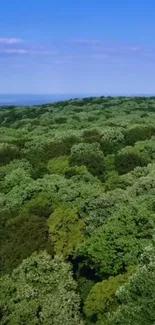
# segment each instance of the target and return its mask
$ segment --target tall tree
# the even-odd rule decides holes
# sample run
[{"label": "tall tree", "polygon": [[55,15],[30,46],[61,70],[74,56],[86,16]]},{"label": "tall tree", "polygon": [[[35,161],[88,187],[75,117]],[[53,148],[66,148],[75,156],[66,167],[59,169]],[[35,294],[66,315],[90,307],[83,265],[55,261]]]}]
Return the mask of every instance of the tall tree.
[{"label": "tall tree", "polygon": [[1,294],[0,309],[0,324],[21,325],[27,324],[32,325],[36,324],[53,325],[83,325],[80,315],[79,310],[80,299],[76,291],[76,284],[72,277],[72,273],[70,265],[64,262],[62,258],[56,256],[53,260],[46,252],[41,252],[43,253],[33,255],[29,258],[23,261],[19,267],[13,271],[11,275],[6,275],[0,278],[0,290]]},{"label": "tall tree", "polygon": [[151,325],[155,324],[155,248],[153,245],[145,249],[143,256],[142,254],[141,262],[136,273],[130,278],[129,282],[119,289],[116,295],[120,302],[120,306],[115,313],[111,316],[107,325]]}]

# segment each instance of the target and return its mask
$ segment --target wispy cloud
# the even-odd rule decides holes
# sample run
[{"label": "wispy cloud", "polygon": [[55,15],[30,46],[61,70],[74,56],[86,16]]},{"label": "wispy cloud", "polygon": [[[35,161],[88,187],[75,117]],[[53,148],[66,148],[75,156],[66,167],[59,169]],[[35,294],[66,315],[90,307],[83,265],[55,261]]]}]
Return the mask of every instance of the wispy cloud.
[{"label": "wispy cloud", "polygon": [[54,49],[50,47],[46,46],[40,46],[39,44],[35,44],[32,42],[25,41],[20,39],[21,38],[6,38],[2,37],[4,38],[0,38],[0,55],[15,56],[15,55],[20,56],[36,55],[51,56],[57,54],[57,51]]},{"label": "wispy cloud", "polygon": [[77,39],[73,40],[69,41],[69,42],[79,45],[94,45],[92,44],[96,45],[94,44],[99,44],[103,41],[99,40],[94,40],[80,39]]},{"label": "wispy cloud", "polygon": [[126,52],[132,52],[136,53],[141,52],[143,51],[144,53],[145,49],[141,49],[140,47],[132,46],[125,46],[118,48],[121,50],[119,51]]},{"label": "wispy cloud", "polygon": [[17,67],[17,69],[28,68],[28,65],[24,64],[12,64],[9,66],[16,69]]},{"label": "wispy cloud", "polygon": [[21,48],[8,48],[10,49],[2,48],[4,49],[0,49],[0,54],[15,55],[42,55],[49,56],[56,55],[57,53],[57,51],[51,50],[36,50],[38,49],[34,50]]},{"label": "wispy cloud", "polygon": [[3,54],[11,54],[9,55],[13,54],[17,54],[22,55],[28,54],[28,51],[24,49],[16,49],[12,48],[10,49],[0,49],[0,53]]},{"label": "wispy cloud", "polygon": [[54,50],[47,50],[43,49],[45,50],[31,50],[30,49],[29,54],[36,55],[48,55],[46,56],[50,55],[48,56],[53,55],[59,54],[58,53],[58,51]]},{"label": "wispy cloud", "polygon": [[147,50],[145,49],[135,45],[124,45],[116,43],[116,42],[112,44],[109,44],[103,40],[95,39],[97,40],[91,39],[73,39],[75,40],[68,41],[66,41],[75,45],[86,48],[91,48],[91,50],[95,50],[109,52],[130,52],[137,53],[143,51],[143,52]]},{"label": "wispy cloud", "polygon": [[95,59],[100,60],[109,59],[110,57],[110,55],[109,54],[95,53],[96,54],[92,54],[92,58]]},{"label": "wispy cloud", "polygon": [[22,42],[22,40],[17,38],[0,38],[0,45],[10,45],[21,44]]},{"label": "wispy cloud", "polygon": [[[137,44],[123,44],[116,42],[107,42],[103,40],[95,39],[81,39],[65,40],[62,42],[57,41],[53,42],[51,41],[47,44],[23,40],[19,38],[0,38],[0,57],[1,61],[7,60],[8,61],[15,62],[17,58],[21,57],[22,62],[26,63],[30,61],[29,57],[33,57],[35,60],[32,59],[33,62],[38,60],[38,64],[71,64],[90,64],[90,62],[94,64],[109,64],[111,63],[116,64],[120,62],[124,64],[128,63],[140,62],[138,61],[144,62],[149,59],[145,56],[152,54],[152,60],[154,59],[153,55],[154,53],[150,49],[146,49],[142,47]],[[36,59],[37,56],[42,58]],[[48,58],[45,61],[44,57]]]}]

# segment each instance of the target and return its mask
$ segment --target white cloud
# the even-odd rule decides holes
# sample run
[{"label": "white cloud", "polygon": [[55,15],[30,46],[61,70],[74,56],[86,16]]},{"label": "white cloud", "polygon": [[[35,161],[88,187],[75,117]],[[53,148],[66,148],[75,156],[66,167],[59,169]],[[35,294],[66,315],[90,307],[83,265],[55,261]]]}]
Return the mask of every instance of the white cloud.
[{"label": "white cloud", "polygon": [[20,55],[46,55],[44,56],[49,55],[54,55],[58,53],[56,51],[40,50],[23,49],[15,48],[3,48],[5,49],[0,49],[0,54],[8,54],[13,55],[11,54]]},{"label": "white cloud", "polygon": [[92,45],[99,44],[103,41],[98,40],[94,40],[80,39],[74,39],[76,40],[72,40],[71,43],[73,43],[81,45]]},{"label": "white cloud", "polygon": [[2,49],[1,48],[0,53],[9,54],[16,54],[23,55],[28,54],[28,50],[22,49]]},{"label": "white cloud", "polygon": [[21,44],[22,42],[22,40],[17,38],[0,38],[0,44],[5,45],[10,45]]}]

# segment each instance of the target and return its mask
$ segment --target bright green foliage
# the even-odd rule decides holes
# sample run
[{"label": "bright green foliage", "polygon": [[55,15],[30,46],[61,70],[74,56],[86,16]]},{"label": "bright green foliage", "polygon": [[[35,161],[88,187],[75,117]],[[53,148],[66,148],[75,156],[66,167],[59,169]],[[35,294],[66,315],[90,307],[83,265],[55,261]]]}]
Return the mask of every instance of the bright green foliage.
[{"label": "bright green foliage", "polygon": [[3,208],[7,208],[12,209],[16,208],[20,209],[24,207],[24,204],[26,204],[34,197],[40,192],[47,192],[52,199],[53,203],[57,205],[61,203],[65,203],[70,204],[73,206],[80,206],[84,204],[88,200],[98,196],[101,191],[102,187],[100,181],[92,176],[84,167],[80,172],[70,179],[68,179],[61,175],[56,174],[46,175],[42,178],[35,180],[31,179],[31,180],[27,182],[23,182],[19,185],[14,186],[7,194],[0,193],[0,203]]},{"label": "bright green foliage", "polygon": [[108,154],[117,152],[123,145],[124,143],[124,136],[122,132],[122,129],[117,128],[119,129],[115,130],[114,128],[108,128],[104,130],[103,133],[101,140],[101,148],[103,152],[105,155]]},{"label": "bright green foliage", "polygon": [[139,151],[147,153],[150,159],[153,160],[155,159],[155,137],[152,137],[150,140],[140,141],[135,144],[135,146]]},{"label": "bright green foliage", "polygon": [[73,165],[77,165],[82,166],[80,165],[85,165],[91,173],[95,176],[98,176],[102,181],[104,178],[104,172],[105,168],[104,163],[104,157],[102,151],[101,151],[98,143],[87,144],[85,143],[80,143],[82,144],[74,145],[71,150],[70,164]]},{"label": "bright green foliage", "polygon": [[17,185],[12,187],[10,191],[9,191],[4,195],[3,193],[1,199],[1,204],[2,208],[4,208],[15,209],[13,208],[20,209],[23,205],[23,204],[28,202],[32,197],[42,190],[42,187],[35,181],[31,179],[24,179],[24,181]]},{"label": "bright green foliage", "polygon": [[112,275],[116,275],[120,272],[125,271],[128,267],[136,264],[145,246],[148,244],[152,237],[155,217],[155,215],[145,209],[138,207],[132,208],[124,207],[114,214],[103,227],[99,228],[94,235],[80,246],[77,250],[77,256],[80,256],[87,263],[93,268],[103,277],[105,274],[109,276]]},{"label": "bright green foliage", "polygon": [[14,169],[12,172],[6,174],[6,176],[4,178],[2,185],[6,192],[6,188],[8,190],[11,190],[14,186],[18,186],[19,184],[19,187],[22,182],[29,183],[31,180],[31,176],[30,178],[29,172],[19,167],[19,168]]},{"label": "bright green foliage", "polygon": [[80,179],[85,178],[83,179],[87,179],[87,180],[91,178],[92,175],[89,173],[86,166],[82,165],[83,166],[75,166],[67,168],[65,172],[65,177],[68,178],[75,177],[75,176],[79,178]]},{"label": "bright green foliage", "polygon": [[23,211],[26,215],[26,213],[32,215],[36,215],[40,217],[44,217],[46,218],[50,216],[50,215],[53,211],[53,205],[52,198],[50,194],[46,192],[40,192],[35,196],[26,204],[25,205]]},{"label": "bright green foliage", "polygon": [[75,292],[76,288],[76,284],[72,277],[72,273],[70,265],[65,263],[61,258],[55,257],[52,261],[51,256],[44,252],[37,255],[35,254],[31,257],[23,261],[21,265],[16,269],[12,273],[10,276],[4,276],[0,278],[0,286],[1,298],[0,302],[1,320],[1,324],[19,325],[23,325],[27,324],[32,325],[41,325],[39,324],[48,325],[82,325],[79,312],[79,305],[80,301],[79,297]]},{"label": "bright green foliage", "polygon": [[77,209],[68,207],[66,206],[62,206],[60,207],[55,209],[54,213],[51,216],[48,222],[51,242],[55,253],[58,254],[63,254],[64,257],[67,258],[72,255],[77,245],[81,243],[84,239],[84,233],[83,235],[85,225],[83,221],[78,218]]},{"label": "bright green foliage", "polygon": [[49,173],[55,174],[53,173],[58,174],[64,174],[67,170],[69,167],[69,165],[68,158],[64,156],[61,157],[55,158],[54,158],[48,162],[48,170],[51,172]]},{"label": "bright green foliage", "polygon": [[108,313],[114,310],[118,307],[118,302],[117,298],[115,294],[119,287],[126,282],[133,272],[133,268],[127,272],[128,273],[117,275],[116,277],[112,277],[107,280],[105,280],[94,285],[90,291],[85,301],[84,307],[84,311],[87,317],[91,320],[91,319],[95,319],[104,321],[107,317],[107,313]]},{"label": "bright green foliage", "polygon": [[107,324],[110,325],[131,325],[129,324],[136,325],[153,325],[155,321],[155,284],[154,286],[155,280],[155,250],[153,246],[149,246],[145,251],[141,258],[141,262],[137,271],[134,275],[130,278],[128,283],[120,288],[116,293],[116,297],[120,303],[120,307],[116,311],[116,312],[112,314]]},{"label": "bright green foliage", "polygon": [[155,170],[154,167],[154,163],[152,164],[148,164],[147,166],[143,167],[136,167],[135,169],[128,173],[124,175],[119,176],[119,180],[118,185],[120,181],[121,182],[124,189],[125,189],[129,186],[133,186],[137,181],[140,181],[140,179],[145,178],[151,173],[152,177]]},{"label": "bright green foliage", "polygon": [[[78,291],[81,297],[80,311],[83,316],[86,325],[106,325],[108,313],[112,314],[113,309],[120,305],[119,311],[126,303],[115,295],[115,291],[127,272],[129,266],[137,266],[144,248],[150,245],[154,233],[155,207],[155,98],[127,97],[90,97],[92,98],[77,99],[33,107],[0,107],[0,114],[0,262],[1,274],[9,273],[27,258],[35,251],[39,252],[45,249],[53,258],[56,253],[63,255],[67,262],[71,261]],[[47,312],[52,305],[53,316],[57,311],[57,317],[42,319],[40,303],[36,313],[33,308],[37,301],[24,301],[22,305],[18,304],[22,298],[23,292],[20,287],[21,296],[18,290],[18,300],[7,299],[5,312],[13,302],[19,307],[18,313],[14,307],[15,312],[13,318],[3,319],[3,325],[30,324],[61,324],[59,317],[60,304],[56,302],[59,295],[57,289],[52,296],[54,303],[47,299],[42,290],[42,300],[46,305]],[[61,319],[65,325],[80,325],[80,320],[73,318],[76,314],[73,309],[72,322],[68,321],[68,310]],[[61,306],[69,306],[69,295]],[[144,317],[145,325],[150,325],[151,321]],[[116,325],[126,324],[123,315],[122,321]],[[115,325],[115,313],[111,316]],[[133,319],[133,325],[139,325],[137,321]],[[83,305],[87,309],[83,315]],[[132,325],[131,317],[126,316]],[[142,310],[145,310],[146,299]]]},{"label": "bright green foliage", "polygon": [[26,173],[30,173],[28,174],[31,175],[32,169],[32,167],[30,163],[25,159],[17,159],[13,160],[8,164],[4,166],[1,166],[0,169],[0,176],[1,174],[0,178],[5,176],[9,173],[13,172],[15,169],[19,168],[24,170],[28,172]]},{"label": "bright green foliage", "polygon": [[32,167],[29,163],[29,162],[23,159],[19,160],[12,160],[10,163],[0,167],[0,183],[2,191],[7,192],[11,190],[14,186],[20,186],[20,184],[25,183],[29,183],[31,180]]},{"label": "bright green foliage", "polygon": [[90,237],[96,230],[96,229],[102,226],[107,223],[108,219],[116,212],[120,210],[122,208],[127,205],[130,207],[132,204],[132,196],[128,194],[128,192],[121,189],[116,189],[116,190],[98,195],[95,197],[90,198],[88,202],[84,203],[80,210],[80,214],[81,218],[85,220],[86,224],[86,231]]}]

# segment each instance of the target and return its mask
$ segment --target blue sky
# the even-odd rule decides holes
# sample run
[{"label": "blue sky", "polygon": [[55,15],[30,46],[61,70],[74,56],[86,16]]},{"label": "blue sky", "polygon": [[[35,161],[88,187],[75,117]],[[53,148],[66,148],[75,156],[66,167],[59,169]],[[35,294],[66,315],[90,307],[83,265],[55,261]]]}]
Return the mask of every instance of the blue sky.
[{"label": "blue sky", "polygon": [[2,0],[0,11],[0,93],[54,94],[58,93],[67,94],[155,94],[155,0],[132,0],[128,1],[118,0],[79,0],[75,1],[67,0]]}]

